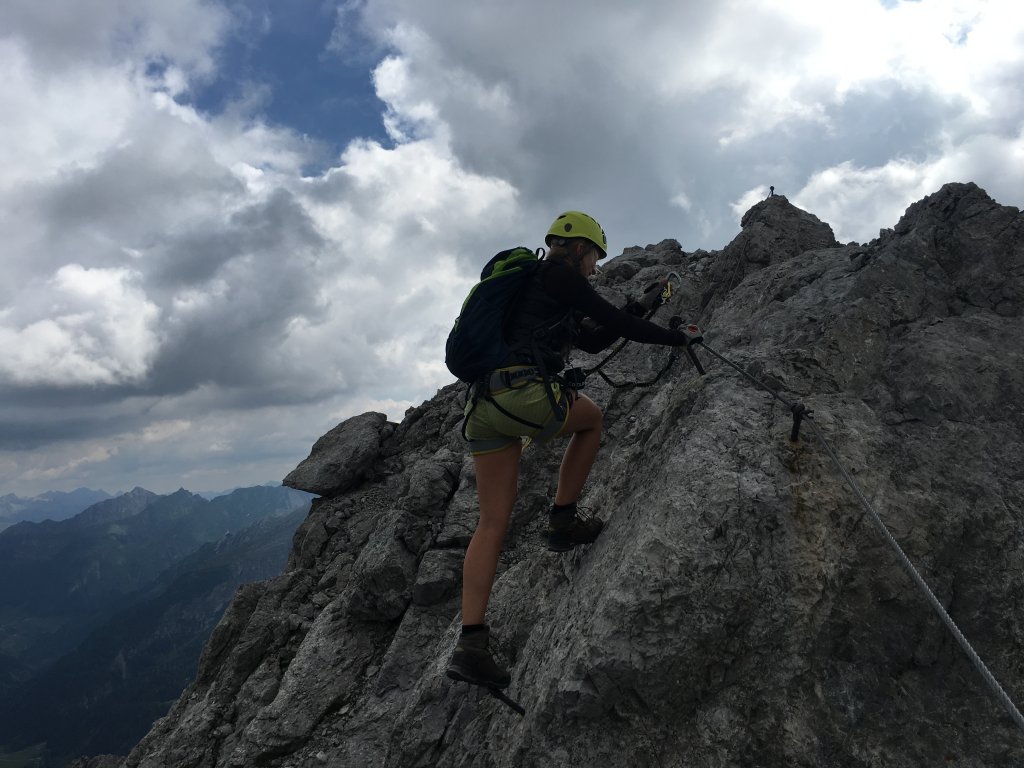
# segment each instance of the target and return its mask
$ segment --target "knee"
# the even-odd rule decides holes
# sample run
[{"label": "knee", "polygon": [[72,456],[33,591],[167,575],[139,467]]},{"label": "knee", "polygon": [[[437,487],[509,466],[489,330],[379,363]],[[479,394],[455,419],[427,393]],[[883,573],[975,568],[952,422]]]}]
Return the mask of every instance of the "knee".
[{"label": "knee", "polygon": [[491,543],[500,545],[503,541],[508,529],[510,515],[495,515],[481,514],[476,527],[475,536],[479,537]]},{"label": "knee", "polygon": [[516,500],[516,493],[509,496],[503,496],[499,498],[492,495],[485,498],[478,498],[480,513],[478,527],[483,529],[489,533],[503,533],[507,528]]},{"label": "knee", "polygon": [[582,432],[593,432],[600,433],[603,425],[603,414],[600,408],[592,401],[584,397],[580,397],[572,406],[567,419],[567,432],[577,433]]}]

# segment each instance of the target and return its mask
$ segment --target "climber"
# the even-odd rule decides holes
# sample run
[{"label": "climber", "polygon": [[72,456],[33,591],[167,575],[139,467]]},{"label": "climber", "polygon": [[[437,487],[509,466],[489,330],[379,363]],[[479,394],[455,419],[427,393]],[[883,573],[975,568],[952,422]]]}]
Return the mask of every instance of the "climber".
[{"label": "climber", "polygon": [[634,341],[683,347],[693,339],[682,332],[664,328],[620,309],[601,298],[587,280],[607,253],[606,235],[596,220],[581,212],[570,211],[557,216],[544,239],[549,249],[510,313],[505,335],[513,352],[503,366],[475,385],[473,401],[467,405],[466,433],[475,466],[480,518],[466,553],[463,572],[462,631],[446,674],[451,678],[496,689],[508,686],[511,676],[495,662],[489,651],[489,630],[484,619],[500,553],[517,494],[518,471],[524,436],[539,444],[558,437],[571,437],[562,459],[555,498],[548,517],[547,542],[549,551],[563,552],[596,540],[603,526],[602,520],[581,512],[576,505],[599,449],[603,412],[591,399],[575,390],[582,384],[555,375],[565,370],[571,347],[596,354],[623,337]]},{"label": "climber", "polygon": [[774,187],[772,184],[769,188],[769,194],[768,196],[769,198],[774,196]]}]

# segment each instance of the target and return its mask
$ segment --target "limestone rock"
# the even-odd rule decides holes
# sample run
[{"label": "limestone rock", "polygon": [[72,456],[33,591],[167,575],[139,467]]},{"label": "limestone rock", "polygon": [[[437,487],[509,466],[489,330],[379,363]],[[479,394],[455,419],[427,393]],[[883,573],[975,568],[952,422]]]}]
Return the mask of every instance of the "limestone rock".
[{"label": "limestone rock", "polygon": [[815,216],[792,205],[784,195],[774,195],[759,202],[744,214],[741,220],[742,231],[721,253],[715,261],[706,282],[703,304],[706,311],[713,300],[736,287],[749,274],[765,267],[817,249],[830,249],[838,246],[830,226],[822,222]]},{"label": "limestone rock", "polygon": [[68,764],[68,768],[117,768],[123,760],[123,757],[110,755],[101,755],[89,758],[81,758],[74,760]]},{"label": "limestone rock", "polygon": [[[971,184],[951,184],[911,207],[893,229],[871,244],[839,246],[827,225],[778,196],[759,203],[744,217],[742,233],[722,251],[684,254],[679,247],[635,249],[597,281],[607,296],[635,296],[653,276],[676,270],[683,284],[654,321],[676,314],[703,324],[707,345],[813,412],[798,443],[790,443],[791,412],[702,348],[706,377],[659,347],[629,344],[602,369],[614,383],[641,382],[667,370],[654,386],[613,388],[595,375],[586,390],[605,410],[603,442],[583,499],[608,522],[596,544],[563,556],[546,552],[542,534],[564,444],[529,448],[523,456],[518,495],[488,610],[495,653],[513,673],[510,693],[528,708],[522,720],[481,691],[451,683],[443,674],[458,631],[460,562],[476,521],[475,477],[459,434],[463,387],[445,387],[391,430],[373,414],[339,428],[359,460],[335,460],[325,492],[299,531],[285,575],[241,590],[205,650],[197,680],[123,763],[124,768],[225,768],[239,766],[361,768],[655,766],[896,768],[1024,765],[1024,739],[903,569],[813,433],[817,425],[960,628],[1019,706],[1024,702],[1024,618],[1017,609],[1024,596],[1024,313],[1024,217]],[[603,356],[577,355],[575,364],[593,367]]]},{"label": "limestone rock", "polygon": [[380,453],[382,438],[386,431],[387,422],[385,414],[369,412],[345,421],[320,438],[314,445],[309,457],[299,464],[282,482],[286,486],[323,496],[334,496],[360,483]]},{"label": "limestone rock", "polygon": [[413,603],[422,606],[434,605],[458,595],[461,589],[462,563],[465,554],[459,550],[450,550],[436,549],[428,552],[421,562],[412,594]]},{"label": "limestone rock", "polygon": [[398,515],[392,514],[380,520],[380,525],[362,549],[353,567],[351,578],[352,588],[347,602],[349,614],[363,620],[378,621],[393,621],[402,617],[412,598],[412,589],[416,574],[415,554],[409,551],[395,531]]}]

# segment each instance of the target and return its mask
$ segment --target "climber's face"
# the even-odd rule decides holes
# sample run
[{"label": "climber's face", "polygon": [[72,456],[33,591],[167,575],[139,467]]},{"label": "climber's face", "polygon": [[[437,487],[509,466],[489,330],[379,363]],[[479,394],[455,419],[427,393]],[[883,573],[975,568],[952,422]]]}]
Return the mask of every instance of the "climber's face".
[{"label": "climber's face", "polygon": [[597,262],[601,255],[596,247],[592,247],[583,254],[580,260],[580,270],[584,277],[588,277],[595,274]]}]

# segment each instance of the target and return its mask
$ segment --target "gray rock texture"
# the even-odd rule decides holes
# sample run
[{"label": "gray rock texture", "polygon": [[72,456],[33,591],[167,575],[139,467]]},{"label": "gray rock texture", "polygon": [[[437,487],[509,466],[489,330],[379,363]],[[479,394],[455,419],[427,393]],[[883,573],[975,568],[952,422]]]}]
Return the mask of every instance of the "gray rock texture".
[{"label": "gray rock texture", "polygon": [[[460,436],[463,387],[449,385],[394,426],[372,413],[341,425],[287,483],[322,495],[297,534],[287,569],[276,579],[242,588],[205,649],[195,682],[122,764],[123,768],[340,767],[812,767],[1011,766],[1024,764],[1024,735],[1000,706],[902,568],[805,422],[800,443],[789,442],[790,412],[705,351],[699,351],[708,373],[700,378],[682,355],[654,387],[614,389],[592,376],[587,391],[606,411],[604,443],[583,500],[608,521],[596,544],[564,556],[546,552],[541,536],[564,444],[526,450],[516,506],[489,611],[497,653],[512,669],[511,694],[528,709],[521,719],[492,698],[443,676],[457,633],[460,560],[475,522],[475,479]],[[1019,706],[1024,702],[1024,219],[971,184],[951,184],[910,207],[895,227],[868,245],[838,245],[829,227],[779,196],[760,202],[744,216],[742,233],[722,251],[685,253],[676,241],[626,251],[598,278],[603,294],[623,303],[670,270],[684,281],[656,321],[678,314],[705,327],[707,344],[814,411],[812,417],[955,621]],[[668,359],[668,349],[630,344],[603,369],[615,383],[651,379]],[[576,363],[592,367],[602,357],[578,355]]]},{"label": "gray rock texture", "polygon": [[80,758],[72,761],[67,768],[117,768],[123,762],[123,757],[108,755],[101,755],[90,758]]},{"label": "gray rock texture", "polygon": [[388,425],[385,414],[369,412],[345,421],[320,438],[314,445],[309,457],[299,464],[282,482],[286,486],[311,493],[328,496],[344,492],[365,480],[380,453],[382,440],[390,433],[393,425]]}]

